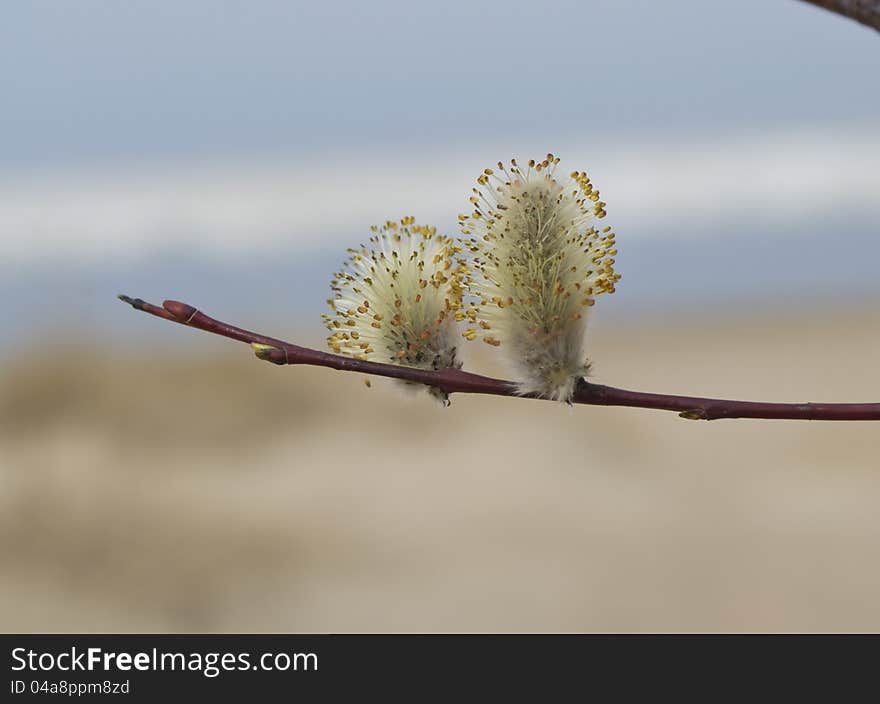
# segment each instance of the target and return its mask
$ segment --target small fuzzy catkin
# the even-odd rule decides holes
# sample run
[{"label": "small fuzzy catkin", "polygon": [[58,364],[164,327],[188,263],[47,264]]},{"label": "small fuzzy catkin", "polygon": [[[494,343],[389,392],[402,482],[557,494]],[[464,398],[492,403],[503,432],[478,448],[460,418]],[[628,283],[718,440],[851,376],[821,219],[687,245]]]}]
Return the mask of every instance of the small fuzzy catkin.
[{"label": "small fuzzy catkin", "polygon": [[[405,217],[398,222],[390,220],[380,227],[373,227],[369,244],[348,250],[349,256],[340,272],[336,273],[331,286],[335,296],[327,301],[334,313],[322,316],[329,330],[328,345],[334,352],[360,359],[430,370],[461,367],[457,355],[456,313],[462,308],[463,284],[467,277],[467,268],[463,260],[456,257],[462,250],[452,238],[438,235],[435,228],[416,224],[413,217]],[[447,402],[446,394],[431,386],[428,391],[442,402]],[[411,382],[399,382],[411,387]]]},{"label": "small fuzzy catkin", "polygon": [[590,371],[583,347],[588,311],[599,294],[613,293],[620,276],[614,272],[615,236],[610,227],[597,228],[594,224],[606,216],[605,205],[585,172],[573,172],[561,182],[554,176],[559,159],[550,154],[541,162],[529,161],[525,170],[513,159],[507,167],[499,161],[497,170],[487,169],[479,176],[470,201],[474,209],[469,215],[459,215],[465,246],[473,255],[472,274],[466,285],[472,301],[463,316],[471,325],[461,334],[470,341],[480,337],[487,344],[501,348],[516,375],[517,391],[569,403],[578,381]]}]

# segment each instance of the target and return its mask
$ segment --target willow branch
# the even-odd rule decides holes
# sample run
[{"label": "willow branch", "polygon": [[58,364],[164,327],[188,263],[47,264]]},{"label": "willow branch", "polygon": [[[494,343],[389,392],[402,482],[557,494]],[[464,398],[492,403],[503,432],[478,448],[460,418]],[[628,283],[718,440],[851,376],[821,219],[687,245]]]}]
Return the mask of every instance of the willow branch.
[{"label": "willow branch", "polygon": [[[518,394],[512,382],[479,375],[455,369],[431,371],[355,359],[303,347],[258,333],[252,332],[211,318],[192,306],[174,300],[165,300],[162,307],[120,294],[119,299],[139,310],[163,319],[250,344],[259,358],[280,365],[310,365],[399,379],[439,388],[447,394],[472,393],[523,398],[536,397]],[[633,407],[677,412],[685,419],[710,420],[726,418],[787,419],[852,421],[859,420],[880,420],[880,403],[771,403],[705,398],[631,391],[584,381],[579,383],[572,401],[577,404]]]},{"label": "willow branch", "polygon": [[874,29],[880,31],[880,0],[803,0],[803,1],[823,8],[829,11],[845,16]]}]

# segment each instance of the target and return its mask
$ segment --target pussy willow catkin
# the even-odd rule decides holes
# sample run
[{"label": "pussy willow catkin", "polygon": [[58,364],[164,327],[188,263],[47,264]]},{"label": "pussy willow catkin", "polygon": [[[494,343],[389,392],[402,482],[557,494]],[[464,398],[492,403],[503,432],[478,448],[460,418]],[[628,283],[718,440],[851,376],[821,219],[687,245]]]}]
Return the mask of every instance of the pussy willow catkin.
[{"label": "pussy willow catkin", "polygon": [[[382,227],[372,227],[374,233],[367,245],[348,250],[349,256],[340,272],[336,273],[331,286],[335,296],[327,301],[334,313],[323,316],[329,331],[328,344],[334,352],[362,359],[432,370],[462,366],[455,353],[459,338],[455,329],[456,317],[462,306],[463,284],[467,277],[465,262],[457,257],[462,248],[452,238],[438,235],[435,228],[416,224],[413,217],[405,217],[398,222],[388,221]],[[429,393],[446,402],[446,394],[432,386]]]},{"label": "pussy willow catkin", "polygon": [[605,205],[585,172],[573,172],[561,182],[554,176],[559,159],[550,154],[541,162],[530,161],[524,169],[513,159],[507,167],[499,161],[497,170],[484,169],[470,198],[473,212],[459,216],[465,246],[472,254],[472,276],[465,282],[472,301],[459,315],[470,323],[462,334],[469,340],[479,339],[503,351],[513,370],[520,393],[531,393],[554,400],[570,401],[578,381],[590,368],[583,348],[588,310],[602,293],[613,293],[620,276],[613,269],[616,253],[615,236],[610,227],[597,228],[596,223],[606,216]]}]

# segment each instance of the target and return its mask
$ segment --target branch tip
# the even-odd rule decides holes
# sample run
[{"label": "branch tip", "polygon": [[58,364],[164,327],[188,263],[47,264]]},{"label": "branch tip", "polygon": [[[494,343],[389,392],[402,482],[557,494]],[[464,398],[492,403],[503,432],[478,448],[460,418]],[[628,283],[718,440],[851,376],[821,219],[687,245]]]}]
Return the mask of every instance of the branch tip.
[{"label": "branch tip", "polygon": [[126,295],[122,294],[118,294],[117,298],[123,302],[130,305],[134,308],[138,310],[144,310],[145,303],[142,299],[136,298],[132,298]]}]

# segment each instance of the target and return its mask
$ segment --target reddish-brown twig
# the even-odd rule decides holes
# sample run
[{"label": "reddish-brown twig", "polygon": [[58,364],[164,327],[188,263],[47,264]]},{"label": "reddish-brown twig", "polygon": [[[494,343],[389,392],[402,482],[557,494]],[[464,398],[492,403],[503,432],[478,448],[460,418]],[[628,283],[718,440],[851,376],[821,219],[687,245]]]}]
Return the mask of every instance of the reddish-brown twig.
[{"label": "reddish-brown twig", "polygon": [[[454,369],[431,371],[361,360],[314,350],[239,328],[211,318],[188,304],[166,299],[161,307],[120,294],[120,299],[137,309],[161,318],[254,345],[258,357],[276,364],[304,364],[406,380],[439,388],[447,394],[472,393],[519,397],[512,382],[491,378]],[[581,404],[634,407],[678,412],[684,418],[704,420],[732,418],[827,420],[880,420],[880,403],[769,403],[692,397],[632,391],[591,383],[584,380],[578,386],[572,402]]]},{"label": "reddish-brown twig", "polygon": [[803,1],[823,8],[829,11],[845,16],[874,29],[880,31],[880,0],[803,0]]}]

